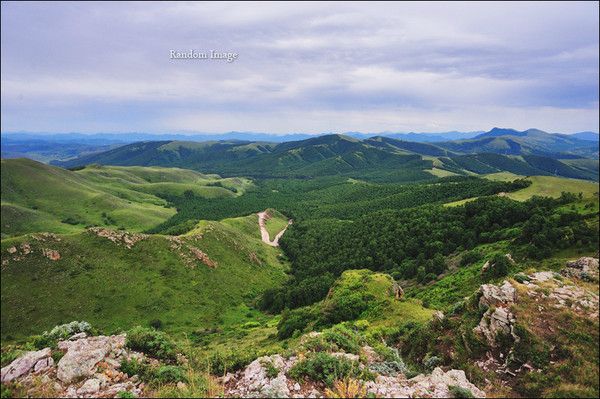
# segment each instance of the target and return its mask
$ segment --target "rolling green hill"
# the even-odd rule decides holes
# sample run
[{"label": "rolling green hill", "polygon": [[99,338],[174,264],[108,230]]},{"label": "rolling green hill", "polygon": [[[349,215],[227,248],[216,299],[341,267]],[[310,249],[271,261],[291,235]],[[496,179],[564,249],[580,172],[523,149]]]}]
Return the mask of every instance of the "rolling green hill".
[{"label": "rolling green hill", "polygon": [[[84,319],[103,329],[114,330],[144,325],[155,319],[161,320],[166,330],[176,333],[196,330],[203,327],[218,327],[228,319],[245,320],[249,302],[264,290],[278,285],[283,281],[286,266],[278,256],[280,250],[261,243],[256,214],[219,222],[202,222],[189,235],[177,237],[129,233],[103,229],[56,236],[44,234],[30,235],[2,240],[2,339],[17,338],[75,319]],[[282,215],[274,214],[274,219],[288,222]],[[51,260],[51,254],[59,255],[59,259]]]},{"label": "rolling green hill", "polygon": [[463,155],[448,157],[440,157],[439,160],[442,164],[441,168],[457,173],[460,173],[465,171],[477,174],[487,174],[501,172],[508,172],[524,176],[543,175],[572,178],[592,180],[598,180],[598,173],[593,170],[593,160],[585,160],[591,162],[570,164],[552,158],[533,155],[513,156],[509,156],[491,153],[479,153],[481,154]]},{"label": "rolling green hill", "polygon": [[240,194],[252,184],[246,179],[221,179],[215,175],[204,175],[193,171],[181,169],[91,166],[75,171],[71,171],[26,159],[2,160],[1,196],[2,200],[2,237],[42,231],[61,233],[80,231],[85,227],[95,225],[127,229],[133,231],[144,231],[163,222],[175,214],[175,209],[168,206],[166,201],[158,196],[169,194],[181,195],[188,190],[197,196],[208,198],[232,197]]},{"label": "rolling green hill", "polygon": [[[384,137],[375,137],[361,140],[341,135],[325,135],[294,142],[274,143],[237,141],[199,142],[166,141],[134,143],[102,153],[85,156],[56,164],[65,167],[75,167],[92,164],[131,166],[160,166],[177,167],[229,176],[244,176],[256,178],[306,178],[338,175],[374,181],[423,181],[435,178],[428,172],[434,166],[439,170],[457,174],[484,174],[505,171],[526,175],[552,175],[593,180],[598,178],[597,166],[592,162],[564,162],[558,159],[584,159],[575,151],[552,152],[553,149],[577,149],[580,144],[587,149],[585,155],[592,156],[594,142],[549,134],[539,131],[528,131],[521,134],[517,131],[514,136],[484,134],[472,140],[432,144],[410,142]],[[513,133],[502,130],[502,134]],[[521,145],[514,140],[524,141]]]},{"label": "rolling green hill", "polygon": [[537,129],[531,129],[524,131],[518,131],[511,129],[494,128],[490,131],[477,136],[473,139],[452,141],[436,143],[437,146],[459,153],[482,153],[486,152],[507,155],[536,155],[557,158],[579,158],[583,157],[598,158],[598,142],[589,141],[566,135],[550,134]]}]

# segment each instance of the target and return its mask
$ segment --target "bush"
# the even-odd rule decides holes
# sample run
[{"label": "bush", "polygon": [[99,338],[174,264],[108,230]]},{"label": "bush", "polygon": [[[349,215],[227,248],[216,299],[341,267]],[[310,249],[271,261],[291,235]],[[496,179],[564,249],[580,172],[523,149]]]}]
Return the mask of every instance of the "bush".
[{"label": "bush", "polygon": [[283,339],[291,337],[296,331],[302,332],[310,324],[316,321],[317,317],[314,310],[310,307],[304,307],[292,310],[285,310],[282,314],[281,319],[278,324],[277,329],[278,330],[277,335],[279,339]]},{"label": "bush", "polygon": [[225,353],[217,351],[210,354],[208,360],[210,368],[210,372],[215,375],[223,375],[228,372],[234,372],[241,369],[253,361],[257,356],[257,354],[253,352],[246,352],[242,353],[238,352],[225,352]]},{"label": "bush", "polygon": [[121,391],[117,393],[117,398],[134,398],[136,397],[132,392],[126,391]]},{"label": "bush", "polygon": [[453,398],[474,398],[474,396],[472,393],[469,389],[458,386],[457,386],[452,385],[448,387],[449,391]]},{"label": "bush", "polygon": [[127,333],[126,346],[133,350],[140,351],[145,353],[153,357],[167,361],[176,361],[176,350],[175,346],[167,336],[165,333],[152,329],[136,326]]},{"label": "bush", "polygon": [[161,320],[159,319],[154,319],[149,322],[150,327],[151,327],[157,330],[161,329],[163,324]]},{"label": "bush", "polygon": [[502,277],[507,275],[510,267],[510,262],[506,256],[501,254],[495,254],[489,261],[489,265],[487,269],[483,272],[483,276],[488,279]]},{"label": "bush", "polygon": [[88,334],[92,332],[92,327],[88,322],[82,321],[73,321],[69,323],[56,326],[49,332],[44,332],[43,336],[44,335],[52,339],[58,340],[61,339],[65,339],[75,334],[83,332],[88,333]]},{"label": "bush", "polygon": [[268,360],[262,360],[261,365],[265,368],[266,374],[268,378],[272,379],[277,377],[279,373],[279,369],[270,361]]},{"label": "bush", "polygon": [[183,370],[181,367],[170,365],[166,365],[164,366],[160,366],[157,370],[153,372],[153,382],[160,384],[174,383],[179,381],[186,382],[187,379]]},{"label": "bush", "polygon": [[423,364],[425,368],[429,371],[431,371],[442,363],[442,359],[436,356],[430,356],[428,353],[423,360]]},{"label": "bush", "polygon": [[525,282],[529,282],[530,280],[530,278],[526,275],[522,273],[517,273],[514,277],[514,279],[518,282],[522,284]]},{"label": "bush", "polygon": [[348,353],[358,354],[360,350],[360,345],[361,337],[355,332],[342,325],[337,325],[324,332],[323,331],[323,336],[326,341],[334,344],[340,349]]},{"label": "bush", "polygon": [[186,382],[187,380],[184,370],[180,367],[171,365],[162,365],[158,367],[151,367],[149,364],[141,362],[134,358],[133,359],[122,361],[120,369],[130,377],[137,375],[143,380],[155,385],[160,385],[169,383],[173,383],[181,381]]},{"label": "bush", "polygon": [[290,369],[289,374],[294,380],[309,379],[316,382],[320,381],[324,382],[327,386],[331,387],[336,380],[348,378],[361,379],[372,379],[372,374],[366,369],[361,370],[358,362],[353,362],[344,357],[338,357],[322,352],[316,353],[309,353],[306,358],[298,362]]},{"label": "bush", "polygon": [[473,264],[477,262],[483,258],[483,256],[481,252],[477,250],[473,250],[465,252],[460,261],[460,266],[465,266]]},{"label": "bush", "polygon": [[145,378],[147,376],[149,368],[148,365],[139,361],[135,357],[130,360],[123,360],[121,363],[120,370],[126,374],[130,377],[137,375],[141,378]]}]

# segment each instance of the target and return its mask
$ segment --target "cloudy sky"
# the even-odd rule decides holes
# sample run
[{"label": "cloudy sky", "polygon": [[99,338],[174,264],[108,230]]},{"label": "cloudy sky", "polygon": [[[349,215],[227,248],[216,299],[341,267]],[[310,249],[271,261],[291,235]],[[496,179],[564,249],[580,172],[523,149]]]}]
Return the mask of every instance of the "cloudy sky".
[{"label": "cloudy sky", "polygon": [[[460,131],[485,130],[495,126],[523,129],[534,127],[553,132],[599,131],[599,2],[507,3],[197,3],[2,3],[1,22],[1,131],[84,132],[203,132],[250,131],[276,133],[303,132]],[[192,49],[199,52],[231,52],[240,54],[234,62],[206,59],[187,60],[170,59],[170,50],[185,51]]]}]

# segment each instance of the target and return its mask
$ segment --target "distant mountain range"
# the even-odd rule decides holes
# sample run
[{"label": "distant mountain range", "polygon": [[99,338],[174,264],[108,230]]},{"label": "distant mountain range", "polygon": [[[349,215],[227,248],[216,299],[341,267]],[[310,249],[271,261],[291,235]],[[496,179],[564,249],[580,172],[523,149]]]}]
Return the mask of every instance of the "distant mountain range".
[{"label": "distant mountain range", "polygon": [[[96,133],[92,134],[74,133],[47,133],[17,132],[1,132],[2,144],[7,140],[12,142],[39,141],[61,143],[73,143],[95,145],[123,144],[144,141],[176,140],[183,141],[209,141],[232,140],[282,142],[303,140],[333,133],[331,132],[316,134],[297,133],[280,135],[256,132],[241,132],[234,131],[220,134],[183,134],[173,133],[155,134],[135,132],[129,133]],[[470,132],[448,131],[450,132],[431,133],[423,132],[419,133],[413,132],[381,132],[375,133],[353,132],[344,132],[340,134],[362,139],[378,136],[387,137],[408,141],[421,142],[442,142],[446,141],[470,139],[485,133],[485,131],[474,131]],[[588,131],[572,134],[561,134],[563,135],[583,140],[594,141],[599,141],[598,133]],[[499,130],[515,132],[517,130],[494,128]]]},{"label": "distant mountain range", "polygon": [[539,130],[518,131],[496,128],[469,139],[428,143],[400,140],[388,137],[378,136],[361,139],[345,135],[324,135],[302,140],[279,143],[274,142],[230,140],[200,142],[171,140],[138,142],[118,147],[101,153],[82,156],[73,160],[52,162],[56,165],[70,168],[93,164],[129,166],[165,166],[186,168],[229,176],[268,177],[306,177],[336,175],[346,175],[350,177],[402,181],[427,180],[435,169],[442,170],[450,174],[489,173],[505,171],[523,175],[549,175],[596,180],[598,175],[598,142],[583,140],[564,135],[549,134]]},{"label": "distant mountain range", "polygon": [[[558,159],[568,159],[585,157],[598,159],[598,141],[578,138],[576,135],[550,134],[537,129],[532,129],[521,131],[510,129],[494,128],[488,132],[478,135],[471,139],[459,140],[437,143],[440,147],[459,153],[465,154],[485,152],[508,155],[534,155],[545,156]],[[590,136],[583,133],[583,137]]]}]

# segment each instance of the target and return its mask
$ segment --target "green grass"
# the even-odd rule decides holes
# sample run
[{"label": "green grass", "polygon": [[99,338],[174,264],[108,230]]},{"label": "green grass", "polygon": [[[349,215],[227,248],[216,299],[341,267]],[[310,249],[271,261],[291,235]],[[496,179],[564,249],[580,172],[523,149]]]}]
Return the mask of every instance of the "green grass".
[{"label": "green grass", "polygon": [[288,219],[284,215],[277,211],[273,209],[268,209],[267,211],[272,217],[265,222],[266,231],[268,231],[270,239],[273,240],[277,234],[287,227],[288,223]]},{"label": "green grass", "polygon": [[[585,180],[564,178],[551,176],[528,176],[527,179],[533,183],[528,187],[514,192],[502,194],[510,198],[519,201],[524,201],[536,195],[556,198],[560,197],[562,192],[569,192],[577,194],[581,192],[584,199],[598,201],[598,193],[599,191],[597,183]],[[497,181],[512,181],[519,178],[525,177],[508,172],[500,172],[484,175],[484,177],[490,180]],[[470,201],[474,200],[478,197],[474,197],[443,204],[446,206],[458,206]]]},{"label": "green grass", "polygon": [[163,222],[176,213],[161,196],[172,195],[183,196],[188,189],[197,196],[210,199],[239,196],[252,186],[251,180],[240,178],[223,179],[215,175],[207,175],[184,169],[152,167],[122,167],[90,166],[74,172],[25,159],[2,160],[1,194],[2,198],[2,238],[35,232],[69,233],[82,230],[87,226],[93,225],[127,229],[131,231],[145,231]]},{"label": "green grass", "polygon": [[[241,320],[247,309],[243,305],[250,302],[264,289],[278,285],[283,281],[285,265],[278,259],[279,250],[263,244],[257,235],[248,235],[227,223],[205,222],[195,230],[195,234],[182,237],[183,242],[202,251],[219,264],[213,269],[187,254],[192,261],[185,261],[165,236],[150,236],[129,249],[88,232],[59,236],[60,241],[38,241],[29,236],[2,240],[2,260],[8,262],[2,269],[2,337],[20,338],[75,319],[83,319],[106,331],[123,330],[138,324],[147,325],[152,319],[160,319],[165,330],[176,334],[192,331],[201,327],[215,327],[231,323],[233,319]],[[16,261],[7,250],[24,242],[30,243],[33,252]],[[41,255],[44,248],[56,249],[61,255],[60,261],[52,261]]]},{"label": "green grass", "polygon": [[456,173],[452,172],[442,169],[434,167],[430,170],[427,170],[427,171],[435,176],[440,177],[444,177],[457,175]]},{"label": "green grass", "polygon": [[[562,192],[583,193],[584,198],[598,198],[598,184],[596,183],[584,180],[563,178],[551,176],[530,176],[526,178],[532,182],[532,185],[524,189],[511,193],[507,193],[507,197],[520,201],[524,201],[535,195],[558,198]],[[520,176],[506,172],[487,175],[485,177],[492,180],[500,180],[505,181],[514,180]]]}]

